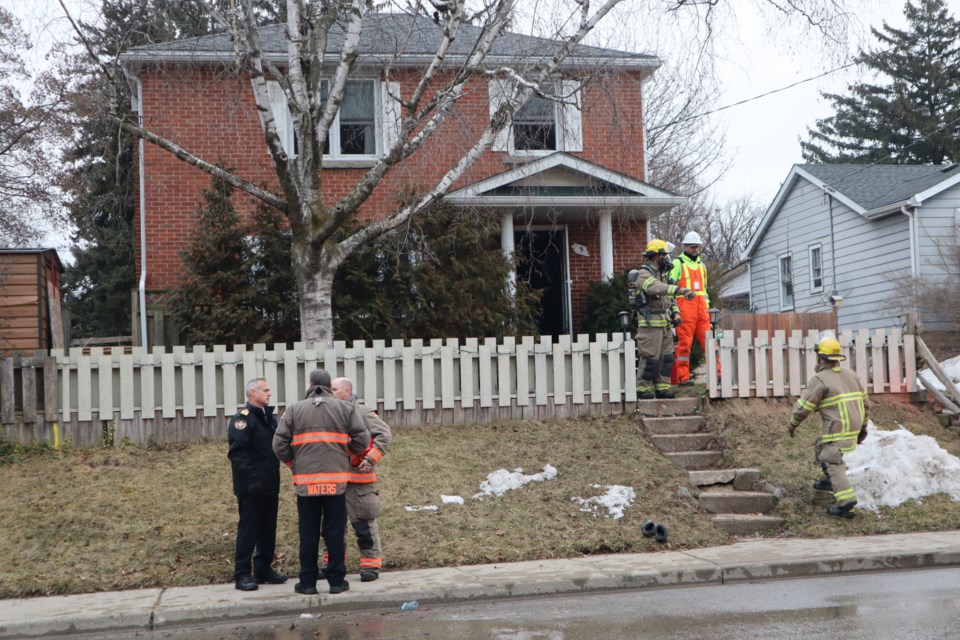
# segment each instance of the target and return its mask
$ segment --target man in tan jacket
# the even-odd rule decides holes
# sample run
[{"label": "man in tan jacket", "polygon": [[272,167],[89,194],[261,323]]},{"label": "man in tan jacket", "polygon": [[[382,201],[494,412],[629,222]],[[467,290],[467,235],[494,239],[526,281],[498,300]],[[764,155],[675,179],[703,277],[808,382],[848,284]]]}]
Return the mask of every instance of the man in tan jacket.
[{"label": "man in tan jacket", "polygon": [[370,434],[363,419],[351,404],[335,399],[330,392],[331,377],[326,370],[318,369],[310,373],[307,398],[288,407],[282,416],[273,440],[273,449],[280,461],[291,467],[297,500],[299,534],[300,580],[294,587],[296,594],[317,594],[319,542],[321,535],[330,554],[330,561],[326,573],[330,594],[338,594],[349,589],[344,562],[344,531],[346,524],[345,490],[351,476],[350,454],[361,454],[370,442]]}]

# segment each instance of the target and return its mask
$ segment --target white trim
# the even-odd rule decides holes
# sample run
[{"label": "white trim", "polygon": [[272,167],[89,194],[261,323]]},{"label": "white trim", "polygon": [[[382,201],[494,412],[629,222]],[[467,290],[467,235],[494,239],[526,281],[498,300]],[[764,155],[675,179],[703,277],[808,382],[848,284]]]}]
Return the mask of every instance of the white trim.
[{"label": "white trim", "polygon": [[613,278],[614,274],[613,238],[612,225],[612,212],[609,210],[601,210],[599,213],[599,237],[601,282],[608,282]]},{"label": "white trim", "polygon": [[946,179],[939,183],[913,196],[912,199],[916,205],[920,205],[926,200],[960,183],[960,171],[956,170],[957,171],[956,175]]},{"label": "white trim", "polygon": [[[659,189],[639,180],[624,175],[574,156],[559,152],[554,152],[549,155],[518,166],[512,169],[476,182],[448,194],[447,198],[457,199],[481,195],[486,192],[556,167],[564,168],[591,178],[599,179],[637,194],[637,196],[616,196],[617,198],[630,199],[640,196],[644,202],[659,201],[665,203],[683,204],[688,199],[667,191]],[[595,202],[596,198],[591,198],[590,202]]]},{"label": "white trim", "polygon": [[[820,243],[808,245],[808,273],[811,293],[822,292],[824,288],[823,248]],[[813,255],[815,249],[819,255],[820,285],[816,286],[814,282],[814,264]]]},{"label": "white trim", "polygon": [[515,246],[513,216],[513,212],[504,212],[501,218],[501,248],[504,259],[511,263],[511,267],[507,275],[507,281],[506,283],[509,295],[515,298],[516,288],[516,270],[512,263],[514,258]]},{"label": "white trim", "polygon": [[[780,307],[780,311],[791,311],[795,309],[796,301],[796,290],[794,284],[794,266],[792,258],[792,252],[788,252],[777,256],[777,275],[778,291]],[[789,282],[791,289],[791,301],[789,306],[784,303],[783,260],[788,258],[790,262],[790,278]]]}]

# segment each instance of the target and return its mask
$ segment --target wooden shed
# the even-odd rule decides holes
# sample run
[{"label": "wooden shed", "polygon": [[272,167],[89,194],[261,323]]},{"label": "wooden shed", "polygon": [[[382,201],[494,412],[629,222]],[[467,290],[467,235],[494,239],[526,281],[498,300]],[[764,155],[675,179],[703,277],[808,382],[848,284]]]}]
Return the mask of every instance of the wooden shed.
[{"label": "wooden shed", "polygon": [[61,306],[61,286],[63,266],[55,249],[0,249],[0,352],[8,353],[18,350],[30,350],[60,348],[64,347],[64,333]]}]

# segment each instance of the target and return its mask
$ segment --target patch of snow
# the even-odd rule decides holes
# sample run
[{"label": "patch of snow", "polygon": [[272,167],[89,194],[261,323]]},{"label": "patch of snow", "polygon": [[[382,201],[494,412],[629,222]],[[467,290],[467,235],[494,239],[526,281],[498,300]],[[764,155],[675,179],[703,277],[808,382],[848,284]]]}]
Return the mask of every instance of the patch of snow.
[{"label": "patch of snow", "polygon": [[954,502],[960,501],[960,459],[943,450],[934,438],[927,436],[918,436],[903,428],[891,431],[880,431],[870,420],[868,438],[852,452],[844,456],[848,477],[857,494],[858,507],[878,512],[880,507],[895,507],[912,499],[917,499],[945,492]]},{"label": "patch of snow", "polygon": [[316,617],[312,614],[308,613],[303,613],[298,617],[301,619],[313,619]]},{"label": "patch of snow", "polygon": [[[920,386],[924,389],[933,388],[943,391],[945,387],[936,377],[930,369],[926,368],[921,370],[917,374],[920,382]],[[939,364],[949,378],[956,383],[960,383],[960,354],[958,356],[948,359]]]},{"label": "patch of snow", "polygon": [[531,482],[540,482],[555,479],[558,473],[556,468],[547,464],[540,473],[525,476],[522,468],[518,468],[511,472],[503,468],[488,474],[487,479],[480,484],[480,492],[474,495],[475,500],[488,496],[500,496],[508,491],[520,488]]},{"label": "patch of snow", "polygon": [[582,511],[595,513],[598,507],[606,507],[612,519],[619,519],[623,517],[625,511],[632,503],[636,496],[633,488],[619,485],[611,485],[607,486],[593,485],[597,489],[606,489],[606,494],[589,498],[573,497],[572,501],[579,503]]},{"label": "patch of snow", "polygon": [[438,511],[438,505],[426,505],[424,506],[404,506],[405,510],[409,512],[426,511]]},{"label": "patch of snow", "polygon": [[464,500],[461,496],[455,495],[445,495],[441,494],[441,500],[442,504],[464,504]]}]

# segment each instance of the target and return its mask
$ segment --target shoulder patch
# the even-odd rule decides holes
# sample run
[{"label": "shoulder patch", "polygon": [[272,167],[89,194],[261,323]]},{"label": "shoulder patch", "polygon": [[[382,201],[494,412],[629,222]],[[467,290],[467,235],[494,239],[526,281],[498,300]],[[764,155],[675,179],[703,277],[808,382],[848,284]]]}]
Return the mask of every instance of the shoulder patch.
[{"label": "shoulder patch", "polygon": [[234,426],[236,430],[241,431],[245,429],[247,425],[246,421],[242,419],[239,419],[235,421]]},{"label": "shoulder patch", "polygon": [[241,416],[242,415],[244,415],[244,416],[249,414],[249,410],[246,408],[245,408],[240,411]]}]

